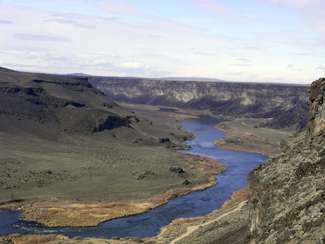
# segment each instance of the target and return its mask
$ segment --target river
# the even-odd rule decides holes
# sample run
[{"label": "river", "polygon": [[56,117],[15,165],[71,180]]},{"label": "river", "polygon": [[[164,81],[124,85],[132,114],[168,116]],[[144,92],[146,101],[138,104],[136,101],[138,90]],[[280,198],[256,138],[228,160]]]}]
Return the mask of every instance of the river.
[{"label": "river", "polygon": [[96,227],[74,228],[70,227],[60,228],[53,228],[45,227],[36,223],[23,221],[18,219],[19,212],[4,211],[0,212],[0,235],[6,235],[14,233],[27,234],[62,234],[71,237],[79,236],[86,237],[100,237],[111,238],[115,236],[124,237],[139,237],[141,238],[154,236],[158,234],[161,227],[166,225],[176,218],[185,218],[203,216],[221,207],[224,202],[229,199],[233,192],[246,187],[247,183],[247,175],[253,168],[266,161],[269,158],[260,154],[251,153],[227,150],[217,148],[212,142],[225,137],[225,132],[215,129],[215,126],[222,121],[218,119],[206,116],[201,116],[200,119],[192,119],[181,122],[183,129],[196,135],[195,139],[187,143],[194,149],[188,150],[182,152],[207,156],[219,160],[227,169],[227,171],[216,176],[218,184],[206,190],[195,192],[172,199],[169,203],[142,214],[109,221],[100,224]]}]

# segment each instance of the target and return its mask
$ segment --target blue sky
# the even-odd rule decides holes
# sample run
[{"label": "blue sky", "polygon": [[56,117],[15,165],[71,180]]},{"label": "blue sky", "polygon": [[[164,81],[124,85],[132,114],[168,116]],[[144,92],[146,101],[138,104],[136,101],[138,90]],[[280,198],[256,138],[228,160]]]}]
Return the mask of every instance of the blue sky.
[{"label": "blue sky", "polygon": [[201,77],[221,79],[229,81],[272,82],[308,84],[320,77],[325,77],[325,17],[322,11],[325,7],[325,0],[166,0],[162,1],[150,0],[0,0],[0,29],[1,33],[0,48],[0,66],[17,70],[64,74],[77,72],[93,75],[154,77]]}]

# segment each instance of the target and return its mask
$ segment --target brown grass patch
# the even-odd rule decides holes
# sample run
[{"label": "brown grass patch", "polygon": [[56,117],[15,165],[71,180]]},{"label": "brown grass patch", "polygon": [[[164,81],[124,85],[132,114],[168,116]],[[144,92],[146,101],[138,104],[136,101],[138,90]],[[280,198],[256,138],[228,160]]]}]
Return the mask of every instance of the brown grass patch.
[{"label": "brown grass patch", "polygon": [[174,118],[179,122],[181,122],[185,120],[191,119],[195,119],[199,118],[199,117],[195,115],[183,114],[178,114],[170,112],[163,112],[169,115],[170,117]]},{"label": "brown grass patch", "polygon": [[278,145],[266,142],[263,140],[255,136],[231,131],[229,127],[225,123],[221,123],[216,126],[216,130],[217,129],[227,132],[226,137],[221,139],[214,142],[215,145],[222,149],[241,151],[263,154],[267,156],[272,158],[279,154],[280,152]]},{"label": "brown grass patch", "polygon": [[222,206],[221,209],[216,210],[209,214],[208,217],[213,216],[222,212],[228,209],[235,204],[236,204],[243,201],[248,198],[249,193],[247,189],[248,188],[245,188],[234,192],[233,193],[231,197],[231,200],[227,200]]},{"label": "brown grass patch", "polygon": [[173,221],[172,223],[175,225],[187,224],[199,221],[205,219],[205,217],[196,217],[194,218],[180,218]]},{"label": "brown grass patch", "polygon": [[12,241],[9,243],[18,244],[41,244],[50,242],[54,241],[63,240],[65,240],[69,238],[62,235],[51,234],[49,235],[26,235],[14,234],[10,234],[12,235],[4,236],[0,236],[0,242],[1,242],[7,239],[9,239]]},{"label": "brown grass patch", "polygon": [[216,175],[221,173],[227,170],[227,169],[222,163],[217,160],[210,158],[206,156],[196,155],[182,153],[178,153],[178,157],[181,158],[182,158],[192,165],[194,165],[200,168],[204,173],[209,174]]},{"label": "brown grass patch", "polygon": [[77,227],[96,226],[100,223],[113,219],[147,212],[151,209],[167,203],[172,198],[195,191],[203,190],[216,184],[215,178],[210,175],[210,182],[202,186],[191,188],[179,188],[168,190],[165,194],[157,195],[145,200],[127,201],[123,201],[111,203],[71,201],[52,201],[52,200],[34,203],[31,207],[25,207],[22,216],[27,221],[34,221],[50,227],[57,227],[70,226]]},{"label": "brown grass patch", "polygon": [[219,174],[227,169],[218,161],[204,156],[200,156],[178,153],[178,157],[182,158],[191,164],[199,168],[205,173],[210,175],[207,184],[191,188],[186,187],[170,189],[163,194],[154,196],[148,199],[132,201],[122,201],[110,203],[104,202],[80,201],[65,201],[54,198],[45,201],[33,203],[32,205],[25,204],[23,209],[24,213],[21,215],[27,221],[34,221],[50,227],[60,227],[69,226],[76,227],[97,226],[99,223],[118,218],[143,213],[161,205],[166,204],[169,200],[178,196],[190,193],[190,192],[203,190],[216,184],[216,178],[210,174]]},{"label": "brown grass patch", "polygon": [[23,244],[41,244],[49,242],[55,240],[55,235],[47,235],[49,236],[45,236],[35,237],[31,238],[20,243]]},{"label": "brown grass patch", "polygon": [[117,104],[123,107],[131,107],[139,109],[148,110],[155,111],[159,110],[159,108],[151,105],[143,105],[133,104],[123,103],[119,103]]}]

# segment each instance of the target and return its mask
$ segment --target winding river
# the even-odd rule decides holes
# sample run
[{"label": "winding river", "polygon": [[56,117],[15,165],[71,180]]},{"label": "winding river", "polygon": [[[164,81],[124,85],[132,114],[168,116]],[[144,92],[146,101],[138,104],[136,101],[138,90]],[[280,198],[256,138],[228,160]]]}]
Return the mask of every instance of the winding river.
[{"label": "winding river", "polygon": [[168,224],[173,220],[177,218],[186,218],[206,215],[216,209],[220,208],[225,201],[229,199],[233,192],[246,187],[247,183],[247,175],[253,168],[266,161],[269,157],[259,154],[226,150],[217,148],[212,142],[225,136],[225,132],[215,129],[215,126],[223,120],[219,119],[203,116],[198,119],[185,120],[181,123],[184,130],[191,132],[197,137],[188,143],[193,149],[189,151],[183,151],[187,153],[203,155],[219,160],[228,170],[221,174],[216,176],[218,184],[206,190],[195,192],[172,199],[169,203],[145,213],[137,215],[109,221],[101,224],[96,227],[74,228],[70,227],[60,228],[51,228],[42,226],[36,223],[26,222],[18,219],[19,212],[4,211],[0,212],[0,235],[6,235],[14,233],[27,234],[62,234],[71,237],[79,236],[86,237],[100,237],[111,238],[115,236],[124,237],[135,237],[137,236],[141,238],[154,236],[159,233],[159,228]]}]

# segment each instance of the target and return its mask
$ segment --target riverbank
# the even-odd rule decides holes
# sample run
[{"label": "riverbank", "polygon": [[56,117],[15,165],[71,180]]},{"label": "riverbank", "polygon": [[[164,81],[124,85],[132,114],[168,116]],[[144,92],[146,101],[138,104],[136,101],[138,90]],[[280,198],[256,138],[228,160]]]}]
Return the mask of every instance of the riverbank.
[{"label": "riverbank", "polygon": [[[110,239],[102,238],[85,238],[79,237],[71,238],[61,235],[24,235],[14,234],[0,237],[0,241],[7,243],[21,244],[40,243],[59,243],[63,244],[72,243],[102,244],[107,243],[116,244],[151,243],[164,244],[179,243],[188,243],[189,238],[198,240],[189,243],[206,243],[205,235],[208,233],[219,239],[226,240],[227,237],[223,235],[223,230],[226,228],[230,234],[228,238],[234,237],[238,238],[238,236],[242,238],[246,237],[242,224],[248,215],[247,211],[243,207],[249,193],[245,187],[244,189],[234,192],[230,200],[227,200],[222,206],[222,207],[205,216],[185,219],[184,218],[176,219],[168,225],[161,228],[158,236],[145,238],[142,239],[138,237],[126,237],[122,238],[118,237],[114,237]],[[243,221],[229,221],[234,217],[238,220],[237,215]],[[222,226],[222,228],[212,228],[210,227],[217,224]],[[232,232],[238,232],[234,236]],[[232,230],[231,234],[228,229]]]},{"label": "riverbank", "polygon": [[[147,111],[157,111],[161,112],[168,115],[172,118],[175,118],[177,121],[179,123],[185,120],[190,119],[195,119],[199,118],[199,116],[203,114],[197,113],[179,109],[175,109],[175,112],[169,112],[159,111],[161,109],[160,108],[156,106],[146,105],[134,104],[118,103],[119,105],[131,110],[135,111],[137,114],[141,114],[142,117],[147,117],[147,119],[154,120],[154,118],[146,113],[144,112]],[[180,127],[180,123],[178,126]]]},{"label": "riverbank", "polygon": [[241,151],[263,154],[271,158],[273,158],[281,152],[280,147],[280,143],[295,132],[292,130],[278,130],[260,127],[258,125],[265,121],[261,119],[237,119],[235,120],[222,122],[216,126],[216,130],[217,129],[227,132],[226,137],[221,139],[214,142],[215,145],[222,149]]},{"label": "riverbank", "polygon": [[[228,121],[221,122],[215,128],[227,132],[226,137],[214,142],[215,145],[222,149],[232,150],[263,154],[271,158],[273,158],[281,152],[280,147],[280,143],[288,137],[292,135],[296,132],[292,127],[285,129],[273,129],[260,126],[261,125],[267,123],[270,119],[247,118],[227,118]],[[175,112],[164,112],[164,113],[177,120],[179,128],[181,129],[180,122],[189,119],[196,119],[203,115],[214,116],[205,111],[201,113],[197,111],[191,111],[175,109]],[[158,111],[159,108],[155,106],[144,105],[126,104],[119,103],[121,106],[125,106],[129,109],[133,109],[142,115],[146,115],[146,111]]]},{"label": "riverbank", "polygon": [[[232,152],[225,150],[220,150],[211,143],[216,138],[221,138],[226,134],[223,132],[214,133],[214,126],[221,121],[213,118],[203,117],[202,119],[196,120],[188,120],[181,123],[185,131],[190,131],[198,135],[194,140],[187,143],[194,148],[191,153],[202,155],[217,155],[217,159],[224,160],[230,171],[218,176],[218,184],[213,188],[200,192],[189,194],[173,200],[170,204],[161,207],[142,215],[110,221],[99,227],[99,229],[107,230],[102,234],[94,235],[87,232],[80,232],[85,241],[89,240],[88,236],[95,236],[98,238],[102,235],[108,237],[116,235],[122,236],[121,242],[127,244],[125,236],[138,236],[142,238],[155,235],[156,230],[147,234],[140,231],[141,226],[148,225],[152,226],[151,219],[156,223],[159,218],[159,223],[155,228],[159,228],[165,225],[164,223],[169,223],[177,217],[203,216],[222,206],[225,200],[230,198],[231,193],[246,186],[245,180],[248,172],[260,162],[261,163],[267,157],[260,155],[261,156],[237,152]],[[174,153],[179,157],[183,157],[191,167],[199,168],[203,174],[210,173],[216,174],[225,169],[216,167],[213,171],[208,157],[189,154],[179,153]],[[182,170],[187,170],[176,168],[172,169],[182,175]],[[59,228],[57,233],[65,233],[65,230]],[[93,208],[98,203],[88,202]],[[122,233],[117,230],[121,227],[126,229]],[[184,187],[188,189],[191,182],[187,182],[184,179],[184,182],[189,184]],[[39,206],[38,210],[42,210],[48,206]],[[74,237],[79,235],[77,230],[76,234],[67,234]],[[190,214],[178,214],[190,210]],[[45,227],[44,232],[40,228],[41,233],[48,233]],[[75,204],[79,204],[83,201],[75,201]],[[226,182],[234,182],[231,186]],[[231,161],[227,160],[227,156],[231,158]],[[259,158],[256,162],[254,158]],[[52,199],[59,204],[57,200]],[[36,214],[42,214],[41,211]],[[237,153],[239,155],[234,158]],[[189,206],[185,205],[189,202]]]},{"label": "riverbank", "polygon": [[[246,202],[248,195],[248,190],[245,188],[232,193],[231,200],[227,200],[222,206],[222,207],[205,216],[195,218],[181,219],[176,219],[170,224],[160,229],[160,234],[156,237],[148,239],[155,242],[154,243],[164,244],[181,243],[206,243],[215,240],[220,240],[220,243],[234,243],[232,239],[239,241],[245,238],[245,232],[246,228],[244,221],[228,221],[237,216],[241,219],[248,218],[248,212],[242,209]],[[228,236],[225,236],[224,230],[227,229]],[[217,225],[219,227],[212,228],[210,227]]]},{"label": "riverbank", "polygon": [[[0,209],[17,209],[23,211],[22,217],[27,221],[33,221],[51,227],[60,227],[69,226],[76,227],[97,226],[98,224],[109,220],[137,214],[140,214],[167,203],[171,199],[191,192],[204,190],[215,185],[217,181],[213,175],[223,173],[226,169],[219,161],[207,157],[188,154],[176,153],[179,160],[186,160],[191,166],[200,170],[205,174],[207,174],[208,182],[198,186],[187,180],[186,173],[182,168],[178,167],[173,168],[174,173],[180,175],[180,180],[176,186],[170,185],[170,188],[175,188],[166,191],[164,194],[159,194],[147,199],[139,200],[111,202],[87,201],[66,201],[56,198],[52,198],[48,200],[37,202],[27,201],[16,203],[10,203],[2,205]],[[145,190],[151,190],[154,192],[159,187],[150,187]]]}]

